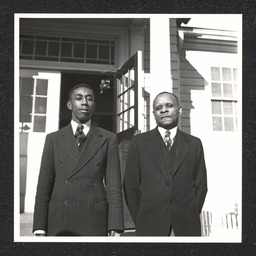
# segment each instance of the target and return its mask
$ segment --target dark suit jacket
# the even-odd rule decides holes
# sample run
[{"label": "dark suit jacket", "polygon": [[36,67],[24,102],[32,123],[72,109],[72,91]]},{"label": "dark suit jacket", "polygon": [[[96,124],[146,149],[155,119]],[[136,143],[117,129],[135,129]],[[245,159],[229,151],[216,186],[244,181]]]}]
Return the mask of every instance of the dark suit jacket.
[{"label": "dark suit jacket", "polygon": [[109,230],[123,230],[123,220],[120,169],[117,141],[116,135],[101,128],[92,126],[88,134],[88,138],[80,154],[74,137],[71,125],[70,124],[56,132],[47,135],[43,152],[36,197],[34,216],[33,231],[39,229],[46,230],[47,235],[64,235],[101,236],[105,236]]},{"label": "dark suit jacket", "polygon": [[169,236],[171,225],[176,236],[201,236],[200,214],[205,198],[207,191],[206,169],[204,157],[203,149],[200,139],[182,132],[178,128],[175,140],[177,144],[176,159],[172,176],[169,169],[170,163],[169,150],[163,151],[162,146],[164,143],[157,129],[148,132],[134,136],[130,144],[127,160],[124,182],[124,188],[126,201],[136,227],[136,235],[145,236],[149,235],[156,236]]}]

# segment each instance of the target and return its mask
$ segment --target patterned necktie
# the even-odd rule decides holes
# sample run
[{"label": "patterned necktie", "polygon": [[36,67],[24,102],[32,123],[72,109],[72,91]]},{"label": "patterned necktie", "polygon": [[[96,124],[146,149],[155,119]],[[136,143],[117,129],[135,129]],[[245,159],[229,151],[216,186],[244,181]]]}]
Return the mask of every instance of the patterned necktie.
[{"label": "patterned necktie", "polygon": [[170,136],[170,134],[171,134],[169,130],[166,130],[165,134],[164,141],[169,151],[171,148],[172,144],[172,140]]},{"label": "patterned necktie", "polygon": [[77,128],[75,135],[75,138],[77,143],[79,147],[79,150],[81,146],[84,141],[86,140],[87,136],[84,134],[83,129],[84,128],[83,125],[78,125]]}]

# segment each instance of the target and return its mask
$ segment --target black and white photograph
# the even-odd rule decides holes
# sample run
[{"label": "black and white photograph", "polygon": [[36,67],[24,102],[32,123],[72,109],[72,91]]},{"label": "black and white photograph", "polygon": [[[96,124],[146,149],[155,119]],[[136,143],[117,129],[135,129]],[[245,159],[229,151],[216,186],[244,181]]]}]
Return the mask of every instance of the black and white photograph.
[{"label": "black and white photograph", "polygon": [[78,242],[133,243],[242,243],[242,237],[242,18],[242,14],[49,14],[15,13],[14,18],[15,38],[14,101],[14,242]]}]

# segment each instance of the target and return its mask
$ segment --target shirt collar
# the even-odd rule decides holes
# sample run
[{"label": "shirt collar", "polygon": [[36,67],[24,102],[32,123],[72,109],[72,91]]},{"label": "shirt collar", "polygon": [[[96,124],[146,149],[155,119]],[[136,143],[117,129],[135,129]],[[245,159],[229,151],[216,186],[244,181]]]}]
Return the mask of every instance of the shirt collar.
[{"label": "shirt collar", "polygon": [[[170,136],[173,142],[174,140],[174,139],[177,133],[177,126],[169,130],[170,132]],[[159,127],[157,127],[160,134],[164,141],[166,129],[163,128],[158,126]]]},{"label": "shirt collar", "polygon": [[[86,136],[87,134],[88,133],[91,126],[91,120],[87,121],[86,123],[82,124],[84,127],[83,131]],[[76,132],[76,130],[78,125],[82,125],[80,124],[79,124],[72,119],[71,122],[72,129],[73,131],[74,136]]]}]

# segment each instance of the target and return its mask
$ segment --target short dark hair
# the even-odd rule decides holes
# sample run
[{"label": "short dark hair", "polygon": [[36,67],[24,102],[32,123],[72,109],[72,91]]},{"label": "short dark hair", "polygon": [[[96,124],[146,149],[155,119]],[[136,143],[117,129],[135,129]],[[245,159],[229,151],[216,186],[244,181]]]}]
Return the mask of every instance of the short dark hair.
[{"label": "short dark hair", "polygon": [[71,95],[75,89],[80,88],[87,88],[91,90],[92,90],[94,96],[94,92],[90,85],[86,84],[78,84],[74,86],[69,90],[69,91],[68,95],[67,100],[70,100],[71,96]]},{"label": "short dark hair", "polygon": [[158,94],[156,96],[153,101],[153,108],[154,106],[155,99],[159,96],[163,94],[167,94],[172,95],[176,100],[179,107],[180,105],[179,98],[174,94],[170,92],[165,91],[161,92]]}]

